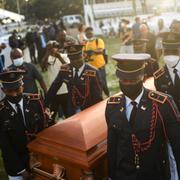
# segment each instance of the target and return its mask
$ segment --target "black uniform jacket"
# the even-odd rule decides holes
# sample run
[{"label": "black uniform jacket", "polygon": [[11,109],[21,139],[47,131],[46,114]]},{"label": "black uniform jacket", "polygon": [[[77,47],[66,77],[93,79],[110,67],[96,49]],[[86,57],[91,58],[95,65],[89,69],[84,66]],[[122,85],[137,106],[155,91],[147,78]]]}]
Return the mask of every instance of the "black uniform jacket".
[{"label": "black uniform jacket", "polygon": [[[108,130],[108,149],[107,151],[108,157],[109,175],[112,180],[170,180],[170,175],[168,161],[167,146],[167,141],[170,141],[176,161],[179,177],[180,175],[180,115],[178,110],[172,98],[171,97],[161,93],[152,91],[145,89],[142,97],[138,106],[136,121],[135,126],[131,127],[126,117],[125,95],[121,94],[115,97],[111,97],[107,103],[106,111],[105,113],[107,122]],[[139,158],[135,164],[135,154],[137,154]]]},{"label": "black uniform jacket", "polygon": [[[45,124],[44,119],[45,121],[43,110],[38,96],[36,95],[29,95],[27,94],[23,96],[24,115],[25,117],[25,123],[21,120],[17,118],[17,113],[9,103],[6,98],[1,101],[0,104],[0,147],[2,152],[2,156],[7,174],[13,176],[17,176],[19,172],[23,170],[23,169],[27,169],[28,171],[29,158],[27,146],[27,144],[30,140],[34,139],[36,133],[43,129]],[[25,125],[26,122],[26,127]]]},{"label": "black uniform jacket", "polygon": [[52,102],[58,90],[61,86],[63,82],[67,84],[68,91],[69,97],[69,108],[68,106],[69,111],[69,115],[71,115],[75,114],[75,112],[76,108],[80,108],[82,110],[93,105],[102,100],[102,90],[99,76],[98,71],[93,67],[87,64],[86,63],[83,71],[78,79],[73,78],[73,67],[69,64],[66,65],[62,66],[59,73],[48,91],[45,101],[46,106],[49,106]]},{"label": "black uniform jacket", "polygon": [[160,69],[154,73],[155,85],[155,86],[157,90],[171,95],[173,98],[175,102],[178,107],[178,108],[180,112],[180,89],[177,88],[173,83],[168,70],[166,65],[165,67]]}]

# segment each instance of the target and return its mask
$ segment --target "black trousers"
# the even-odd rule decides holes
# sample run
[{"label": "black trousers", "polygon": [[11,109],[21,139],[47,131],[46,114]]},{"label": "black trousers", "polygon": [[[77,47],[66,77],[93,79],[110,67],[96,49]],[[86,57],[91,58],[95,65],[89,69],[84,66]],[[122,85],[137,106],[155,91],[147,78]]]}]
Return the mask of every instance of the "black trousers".
[{"label": "black trousers", "polygon": [[35,46],[36,45],[32,44],[28,46],[29,50],[30,58],[32,63],[37,63],[35,55]]},{"label": "black trousers", "polygon": [[52,114],[52,119],[55,120],[55,118],[58,112],[59,117],[65,116],[63,117],[67,118],[68,116],[68,94],[66,93],[67,94],[62,94],[56,95],[52,102],[50,109],[50,110],[54,112],[53,116]]},{"label": "black trousers", "polygon": [[104,66],[100,68],[99,67],[99,72],[101,80],[102,86],[102,88],[104,92],[108,97],[109,95],[109,90],[107,84],[106,75],[105,66]]}]

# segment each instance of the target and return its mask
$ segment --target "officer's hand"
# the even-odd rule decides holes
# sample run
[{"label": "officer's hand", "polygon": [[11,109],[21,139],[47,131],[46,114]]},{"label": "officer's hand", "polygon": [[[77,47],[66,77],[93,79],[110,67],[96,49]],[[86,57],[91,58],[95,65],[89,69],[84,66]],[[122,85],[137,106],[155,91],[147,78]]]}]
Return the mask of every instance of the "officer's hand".
[{"label": "officer's hand", "polygon": [[53,111],[51,112],[49,108],[45,108],[45,111],[44,112],[47,117],[51,118],[54,113]]},{"label": "officer's hand", "polygon": [[24,180],[30,180],[31,178],[31,174],[27,171],[26,170],[22,173],[23,179]]}]

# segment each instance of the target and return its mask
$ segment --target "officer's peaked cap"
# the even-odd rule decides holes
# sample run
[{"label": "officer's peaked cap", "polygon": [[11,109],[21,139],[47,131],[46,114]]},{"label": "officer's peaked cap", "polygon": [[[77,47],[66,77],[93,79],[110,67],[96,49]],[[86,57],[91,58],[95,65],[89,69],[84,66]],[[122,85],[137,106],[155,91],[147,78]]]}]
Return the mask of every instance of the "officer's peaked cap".
[{"label": "officer's peaked cap", "polygon": [[23,80],[22,82],[23,76],[25,73],[25,71],[21,70],[11,70],[7,69],[0,73],[0,80],[4,89],[17,89],[21,86],[23,85]]},{"label": "officer's peaked cap", "polygon": [[161,36],[163,40],[162,39],[163,48],[166,49],[176,49],[180,48],[180,34],[178,34],[171,32],[163,32],[165,33],[161,33],[160,36]]},{"label": "officer's peaked cap", "polygon": [[68,55],[69,56],[74,56],[82,54],[82,51],[83,45],[68,45],[70,46],[66,46],[65,48]]},{"label": "officer's peaked cap", "polygon": [[116,54],[112,56],[112,59],[117,61],[118,62],[122,62],[122,61],[130,63],[133,62],[137,63],[147,61],[151,58],[151,55],[146,53],[135,53],[133,54]]}]

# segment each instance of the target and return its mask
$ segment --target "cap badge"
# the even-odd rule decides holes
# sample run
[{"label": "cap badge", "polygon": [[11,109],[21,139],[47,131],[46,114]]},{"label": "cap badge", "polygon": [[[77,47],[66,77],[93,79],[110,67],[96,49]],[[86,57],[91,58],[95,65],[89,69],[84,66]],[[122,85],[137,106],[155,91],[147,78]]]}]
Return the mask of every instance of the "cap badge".
[{"label": "cap badge", "polygon": [[124,110],[123,106],[122,108],[121,106],[120,111],[123,112]]},{"label": "cap badge", "polygon": [[72,46],[73,47],[70,47],[69,51],[72,52],[76,51],[76,48]]},{"label": "cap badge", "polygon": [[147,108],[146,107],[142,105],[141,108],[144,112]]}]

